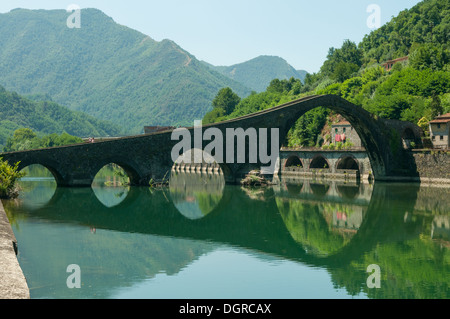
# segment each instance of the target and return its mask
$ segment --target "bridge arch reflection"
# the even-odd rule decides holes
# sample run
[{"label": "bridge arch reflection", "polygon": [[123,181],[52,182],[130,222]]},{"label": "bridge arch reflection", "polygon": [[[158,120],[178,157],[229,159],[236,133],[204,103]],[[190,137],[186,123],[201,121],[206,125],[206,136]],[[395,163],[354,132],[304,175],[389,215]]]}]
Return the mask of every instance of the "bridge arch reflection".
[{"label": "bridge arch reflection", "polygon": [[180,212],[184,216],[188,219],[195,220],[203,218],[214,210],[218,206],[222,199],[225,186],[225,177],[221,174],[214,174],[206,173],[202,174],[177,172],[172,172],[170,179],[170,196],[175,206]]},{"label": "bridge arch reflection", "polygon": [[49,203],[55,192],[57,187],[57,182],[52,172],[45,167],[39,164],[32,164],[21,170],[26,173],[25,177],[20,179],[19,183],[21,190],[21,194],[23,194],[20,199],[27,207],[36,209],[37,208],[46,206]]}]

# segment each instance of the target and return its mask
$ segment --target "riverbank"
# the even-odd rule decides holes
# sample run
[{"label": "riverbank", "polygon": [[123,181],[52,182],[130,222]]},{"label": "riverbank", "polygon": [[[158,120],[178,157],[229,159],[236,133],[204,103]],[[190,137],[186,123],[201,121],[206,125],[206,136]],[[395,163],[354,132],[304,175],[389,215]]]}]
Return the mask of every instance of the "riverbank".
[{"label": "riverbank", "polygon": [[24,275],[17,259],[17,241],[14,234],[1,201],[0,199],[0,299],[29,299],[30,297],[29,289]]}]

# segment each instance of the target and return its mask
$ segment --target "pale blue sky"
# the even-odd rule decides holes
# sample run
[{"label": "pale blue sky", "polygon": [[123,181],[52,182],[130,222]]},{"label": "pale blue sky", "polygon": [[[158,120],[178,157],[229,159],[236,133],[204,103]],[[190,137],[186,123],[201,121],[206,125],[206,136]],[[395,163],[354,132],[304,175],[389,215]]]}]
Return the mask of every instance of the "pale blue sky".
[{"label": "pale blue sky", "polygon": [[16,8],[43,9],[65,9],[72,3],[84,8],[98,8],[110,16],[117,22],[139,31],[159,41],[166,38],[172,40],[199,59],[217,65],[230,65],[243,62],[261,55],[274,55],[281,56],[297,69],[303,69],[309,72],[317,72],[324,61],[330,47],[340,47],[346,38],[358,43],[372,30],[367,25],[367,20],[370,15],[366,8],[373,3],[381,8],[381,24],[385,23],[404,9],[413,7],[419,0],[288,0],[230,0],[226,1],[204,0],[172,0],[158,1],[128,0],[124,1],[114,0],[0,0],[0,12],[4,13]]}]

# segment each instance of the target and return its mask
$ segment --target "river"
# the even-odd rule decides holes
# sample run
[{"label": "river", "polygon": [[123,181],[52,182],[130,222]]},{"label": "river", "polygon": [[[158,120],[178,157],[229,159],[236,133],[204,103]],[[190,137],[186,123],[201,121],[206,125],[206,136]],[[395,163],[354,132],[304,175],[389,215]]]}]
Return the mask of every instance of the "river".
[{"label": "river", "polygon": [[[92,188],[57,188],[53,178],[34,176],[24,178],[20,183],[22,191],[19,199],[3,202],[18,242],[18,259],[28,283],[32,299],[56,298],[61,299],[128,299],[266,299],[431,298],[446,299],[450,297],[450,225],[450,188],[425,186],[414,184],[366,184],[294,179],[282,179],[274,187],[254,188],[226,185],[221,175],[202,175],[178,173],[171,176],[170,187],[161,189],[141,187],[105,187],[102,181],[95,183]],[[68,283],[73,279],[81,286],[75,288]]]}]

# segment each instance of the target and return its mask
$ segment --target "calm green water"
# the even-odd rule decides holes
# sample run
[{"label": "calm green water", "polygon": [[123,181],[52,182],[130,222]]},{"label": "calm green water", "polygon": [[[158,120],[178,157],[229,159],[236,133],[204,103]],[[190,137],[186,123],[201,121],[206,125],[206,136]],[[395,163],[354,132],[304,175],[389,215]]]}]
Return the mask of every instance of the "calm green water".
[{"label": "calm green water", "polygon": [[[19,261],[29,285],[32,298],[205,298],[209,299],[274,298],[298,299],[307,298],[450,298],[450,266],[450,189],[401,184],[356,185],[302,180],[281,182],[275,187],[251,190],[225,184],[220,177],[179,174],[171,178],[170,188],[160,189],[96,186],[84,189],[59,189],[51,178],[28,178],[21,182],[23,190],[20,200],[3,202],[19,244]],[[68,289],[67,279],[71,274],[66,268],[74,263],[80,267],[81,288]],[[374,264],[380,266],[380,288],[369,288],[367,267]]]}]

